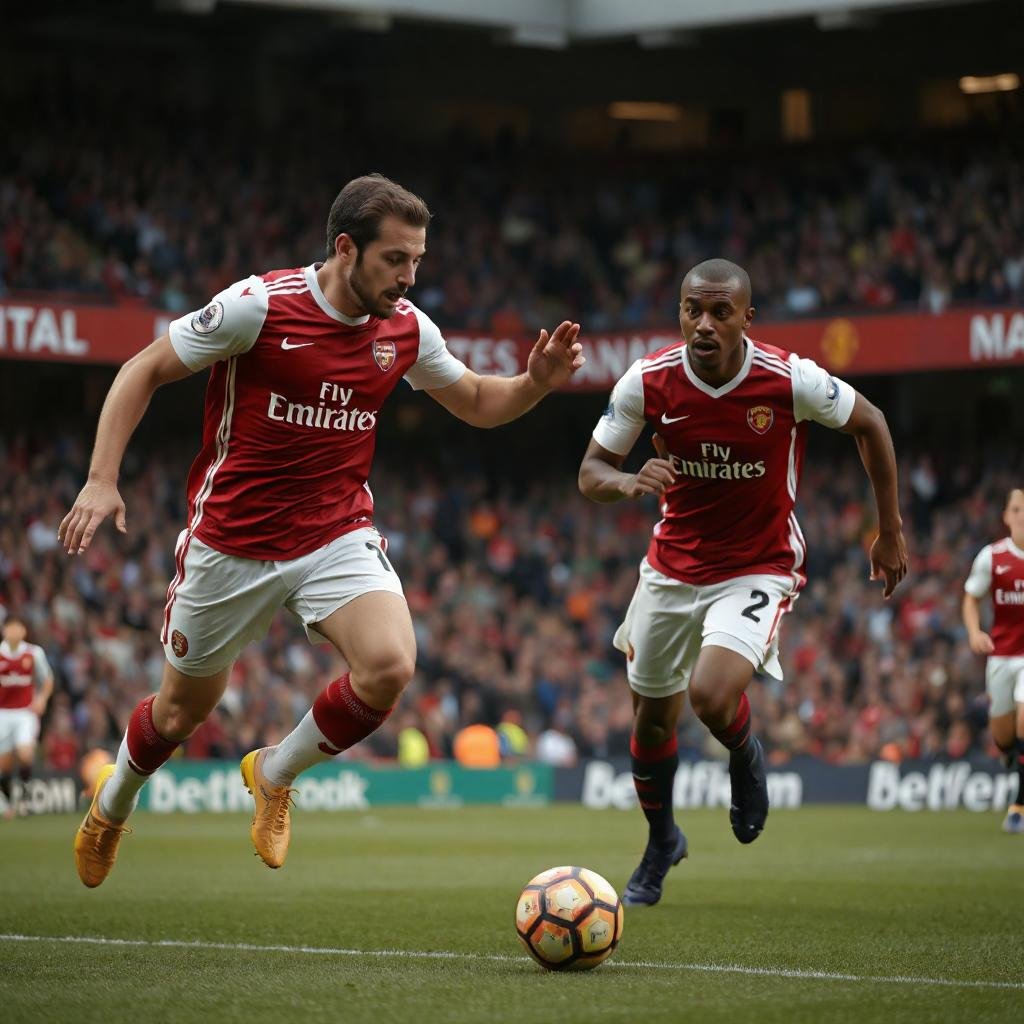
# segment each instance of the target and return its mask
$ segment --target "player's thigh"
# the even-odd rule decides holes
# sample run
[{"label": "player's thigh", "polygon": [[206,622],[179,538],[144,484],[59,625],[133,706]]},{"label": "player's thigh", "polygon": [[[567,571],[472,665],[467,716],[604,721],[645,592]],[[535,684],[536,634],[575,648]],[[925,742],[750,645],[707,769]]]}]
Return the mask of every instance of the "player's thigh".
[{"label": "player's thigh", "polygon": [[[705,643],[698,656],[691,675],[689,690],[692,705],[697,715],[713,727],[724,727],[734,716],[739,698],[749,685],[754,673],[754,666],[747,656],[715,643]],[[723,634],[715,634],[716,639]]]},{"label": "player's thigh", "polygon": [[772,675],[778,674],[768,662],[775,662],[774,654],[780,620],[792,602],[794,595],[792,582],[789,578],[763,575],[739,577],[701,590],[702,599],[708,602],[703,618],[702,646],[723,648],[743,657],[756,669],[765,666]]},{"label": "player's thigh", "polygon": [[410,614],[404,598],[385,591],[372,591],[360,595],[334,611],[324,620],[316,624],[316,631],[330,641],[341,654],[355,677],[379,675],[393,676],[404,684],[411,676],[415,667],[416,643]]},{"label": "player's thigh", "polygon": [[247,644],[264,636],[276,611],[285,601],[289,588],[277,568],[279,563],[240,558],[216,551],[183,533],[176,552],[179,571],[169,587],[161,638],[168,664],[183,676],[197,678],[213,677],[229,667]]},{"label": "player's thigh", "polygon": [[655,699],[666,698],[686,690],[690,670],[699,650],[701,630],[700,611],[696,598],[698,588],[667,578],[645,562],[641,563],[639,581],[623,622],[616,632],[613,644],[627,656],[627,679],[634,694]]},{"label": "player's thigh", "polygon": [[1017,734],[1016,725],[1017,716],[1014,711],[1006,714],[989,716],[989,728],[995,744],[1002,750],[1007,751],[1013,748]]},{"label": "player's thigh", "polygon": [[1014,699],[1016,711],[1016,736],[1020,738],[1024,738],[1024,659],[1021,659],[1022,663],[1018,672],[1014,686]]},{"label": "player's thigh", "polygon": [[14,727],[14,721],[10,711],[0,709],[0,773],[5,773],[9,771],[13,764],[16,737]]},{"label": "player's thigh", "polygon": [[[986,665],[986,688],[990,701],[989,712],[990,720],[994,725],[995,719],[1010,716],[1012,730],[1013,717],[1016,711],[1017,693],[1024,701],[1024,685],[1020,682],[1024,673],[1024,658],[1017,657],[989,656]],[[998,743],[1002,744],[993,728],[993,733]]]},{"label": "player's thigh", "polygon": [[0,759],[9,766],[15,762],[25,763],[23,751],[28,750],[28,760],[31,761],[38,736],[39,720],[33,711],[26,709],[9,709],[0,711]]},{"label": "player's thigh", "polygon": [[297,560],[294,571],[301,575],[285,604],[303,623],[313,643],[325,638],[338,649],[355,675],[380,670],[386,667],[407,668],[410,675],[415,661],[416,645],[411,618],[399,577],[388,559],[381,535],[374,528],[364,528],[344,535],[316,553],[316,558]]}]

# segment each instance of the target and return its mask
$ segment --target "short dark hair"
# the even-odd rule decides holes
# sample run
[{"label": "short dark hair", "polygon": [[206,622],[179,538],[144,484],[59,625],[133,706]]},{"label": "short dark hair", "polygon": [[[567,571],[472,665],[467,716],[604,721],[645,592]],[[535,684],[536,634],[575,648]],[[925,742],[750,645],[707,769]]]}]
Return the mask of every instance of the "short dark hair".
[{"label": "short dark hair", "polygon": [[710,283],[718,283],[725,284],[734,280],[738,282],[742,293],[745,297],[745,305],[749,305],[752,295],[752,290],[749,276],[743,268],[733,262],[720,258],[713,258],[704,261],[690,269],[684,277],[683,284],[692,277],[697,277]]},{"label": "short dark hair", "polygon": [[356,178],[345,185],[332,204],[327,222],[326,235],[326,256],[329,260],[335,253],[335,244],[339,235],[348,234],[359,250],[378,238],[380,222],[386,216],[395,216],[413,227],[427,227],[432,216],[426,204],[421,198],[379,173],[374,173]]}]

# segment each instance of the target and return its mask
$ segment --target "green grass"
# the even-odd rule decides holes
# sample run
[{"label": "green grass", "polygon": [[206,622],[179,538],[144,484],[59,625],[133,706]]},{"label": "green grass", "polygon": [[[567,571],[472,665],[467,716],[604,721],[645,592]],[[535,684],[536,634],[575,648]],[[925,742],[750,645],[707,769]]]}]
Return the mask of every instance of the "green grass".
[{"label": "green grass", "polygon": [[[750,848],[735,843],[723,811],[686,813],[683,822],[691,840],[691,858],[673,871],[660,906],[627,911],[624,939],[613,960],[586,975],[547,974],[525,958],[514,935],[512,916],[519,889],[535,872],[562,862],[589,865],[621,888],[640,851],[640,815],[559,805],[548,809],[386,810],[363,814],[296,814],[289,864],[271,873],[250,853],[245,817],[137,815],[114,872],[101,888],[89,892],[77,881],[70,848],[77,820],[59,817],[0,822],[0,933],[376,950],[452,951],[464,958],[436,959],[227,949],[0,941],[0,1018],[6,1024],[26,1022],[266,1022],[541,1024],[545,1022],[816,1022],[1019,1021],[1024,990],[869,979],[902,977],[1024,984],[1021,902],[1024,895],[1024,839],[1001,835],[995,814],[880,814],[858,809],[816,808],[774,814],[764,835]],[[856,975],[860,980],[712,972],[694,964]]]}]

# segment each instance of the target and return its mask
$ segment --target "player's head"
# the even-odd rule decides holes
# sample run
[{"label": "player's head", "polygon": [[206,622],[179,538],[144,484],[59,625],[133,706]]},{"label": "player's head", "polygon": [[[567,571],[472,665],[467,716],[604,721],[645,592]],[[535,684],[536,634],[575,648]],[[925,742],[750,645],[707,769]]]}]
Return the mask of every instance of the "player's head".
[{"label": "player's head", "polygon": [[1015,544],[1019,546],[1024,546],[1024,488],[1012,488],[1008,494],[1003,516],[1003,520],[1008,529]]},{"label": "player's head", "polygon": [[729,261],[717,258],[704,261],[691,269],[683,279],[680,295],[680,326],[692,364],[697,369],[702,369],[714,374],[732,366],[742,345],[743,334],[749,327],[755,311],[751,304],[751,287],[749,277],[744,269]]},{"label": "player's head", "polygon": [[426,229],[432,215],[423,200],[394,182],[379,174],[372,174],[351,180],[334,200],[328,217],[326,255],[328,260],[337,260],[344,279],[356,302],[366,313],[385,318],[393,314],[397,303],[414,283],[416,270],[425,251]]},{"label": "player's head", "polygon": [[4,620],[2,631],[3,640],[7,642],[10,647],[15,648],[24,640],[27,634],[27,628],[23,620],[17,616],[11,615]]}]

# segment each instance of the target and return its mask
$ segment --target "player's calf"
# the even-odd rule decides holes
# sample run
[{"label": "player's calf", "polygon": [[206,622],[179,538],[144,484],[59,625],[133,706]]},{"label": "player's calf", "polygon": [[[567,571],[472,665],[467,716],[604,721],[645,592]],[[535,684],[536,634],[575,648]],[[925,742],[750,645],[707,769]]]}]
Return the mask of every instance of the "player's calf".
[{"label": "player's calf", "polygon": [[749,701],[744,691],[740,696],[734,716],[724,728],[711,727],[711,732],[730,752],[729,768],[732,794],[730,809],[730,820],[734,834],[739,841],[746,844],[755,840],[764,828],[769,808],[765,760],[762,745],[751,733],[751,713]]}]

